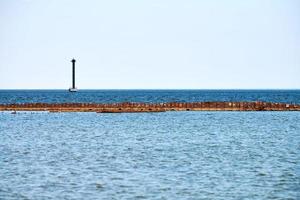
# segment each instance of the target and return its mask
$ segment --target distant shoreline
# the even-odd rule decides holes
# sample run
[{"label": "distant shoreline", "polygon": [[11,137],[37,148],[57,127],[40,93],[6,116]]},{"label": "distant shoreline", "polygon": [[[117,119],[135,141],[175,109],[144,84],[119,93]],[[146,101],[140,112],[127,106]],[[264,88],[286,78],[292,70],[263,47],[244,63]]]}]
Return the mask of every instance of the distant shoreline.
[{"label": "distant shoreline", "polygon": [[31,103],[9,104],[0,104],[0,111],[37,111],[60,112],[86,112],[109,113],[121,113],[144,112],[155,112],[178,111],[300,111],[300,105],[298,104],[275,103],[269,102],[263,102],[257,101],[255,102],[194,102],[184,103],[179,102],[157,103],[134,103],[130,102],[114,103],[50,103]]}]

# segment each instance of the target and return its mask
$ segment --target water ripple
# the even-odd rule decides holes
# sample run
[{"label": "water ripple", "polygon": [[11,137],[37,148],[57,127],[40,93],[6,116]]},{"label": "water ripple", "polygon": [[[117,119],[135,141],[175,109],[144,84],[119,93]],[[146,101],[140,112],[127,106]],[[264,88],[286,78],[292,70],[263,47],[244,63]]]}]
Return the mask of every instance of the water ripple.
[{"label": "water ripple", "polygon": [[299,199],[300,162],[300,112],[186,112],[107,114],[85,113],[19,113],[18,115],[2,112],[0,116],[0,199],[157,199]]}]

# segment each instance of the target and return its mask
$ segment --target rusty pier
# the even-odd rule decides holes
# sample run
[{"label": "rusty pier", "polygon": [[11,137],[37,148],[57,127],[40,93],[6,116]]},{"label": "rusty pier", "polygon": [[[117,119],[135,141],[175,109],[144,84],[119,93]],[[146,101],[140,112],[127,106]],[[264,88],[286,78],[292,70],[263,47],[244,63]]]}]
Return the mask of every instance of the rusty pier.
[{"label": "rusty pier", "polygon": [[86,112],[109,113],[121,113],[144,112],[154,112],[177,111],[300,111],[300,104],[273,103],[271,102],[191,102],[187,103],[179,102],[157,103],[141,103],[124,102],[120,103],[32,103],[10,104],[0,104],[0,111],[37,111],[60,112]]}]

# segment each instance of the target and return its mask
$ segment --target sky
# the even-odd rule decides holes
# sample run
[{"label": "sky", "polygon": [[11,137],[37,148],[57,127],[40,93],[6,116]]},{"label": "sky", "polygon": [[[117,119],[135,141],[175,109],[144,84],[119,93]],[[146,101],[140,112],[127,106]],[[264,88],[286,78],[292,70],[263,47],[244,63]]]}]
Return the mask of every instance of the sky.
[{"label": "sky", "polygon": [[294,0],[155,0],[0,0],[0,89],[68,89],[71,85],[71,59],[76,58],[76,84],[79,89],[300,89],[300,1]]}]

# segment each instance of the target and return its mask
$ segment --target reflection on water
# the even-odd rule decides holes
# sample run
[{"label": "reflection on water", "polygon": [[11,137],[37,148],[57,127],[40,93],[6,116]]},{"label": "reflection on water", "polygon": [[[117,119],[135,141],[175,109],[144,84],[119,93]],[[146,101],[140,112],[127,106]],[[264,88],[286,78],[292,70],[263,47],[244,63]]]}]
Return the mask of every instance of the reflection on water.
[{"label": "reflection on water", "polygon": [[42,113],[20,112],[14,115],[7,112],[0,112],[0,199],[137,199],[299,199],[300,161],[300,112],[185,112],[101,114],[91,113]]}]

